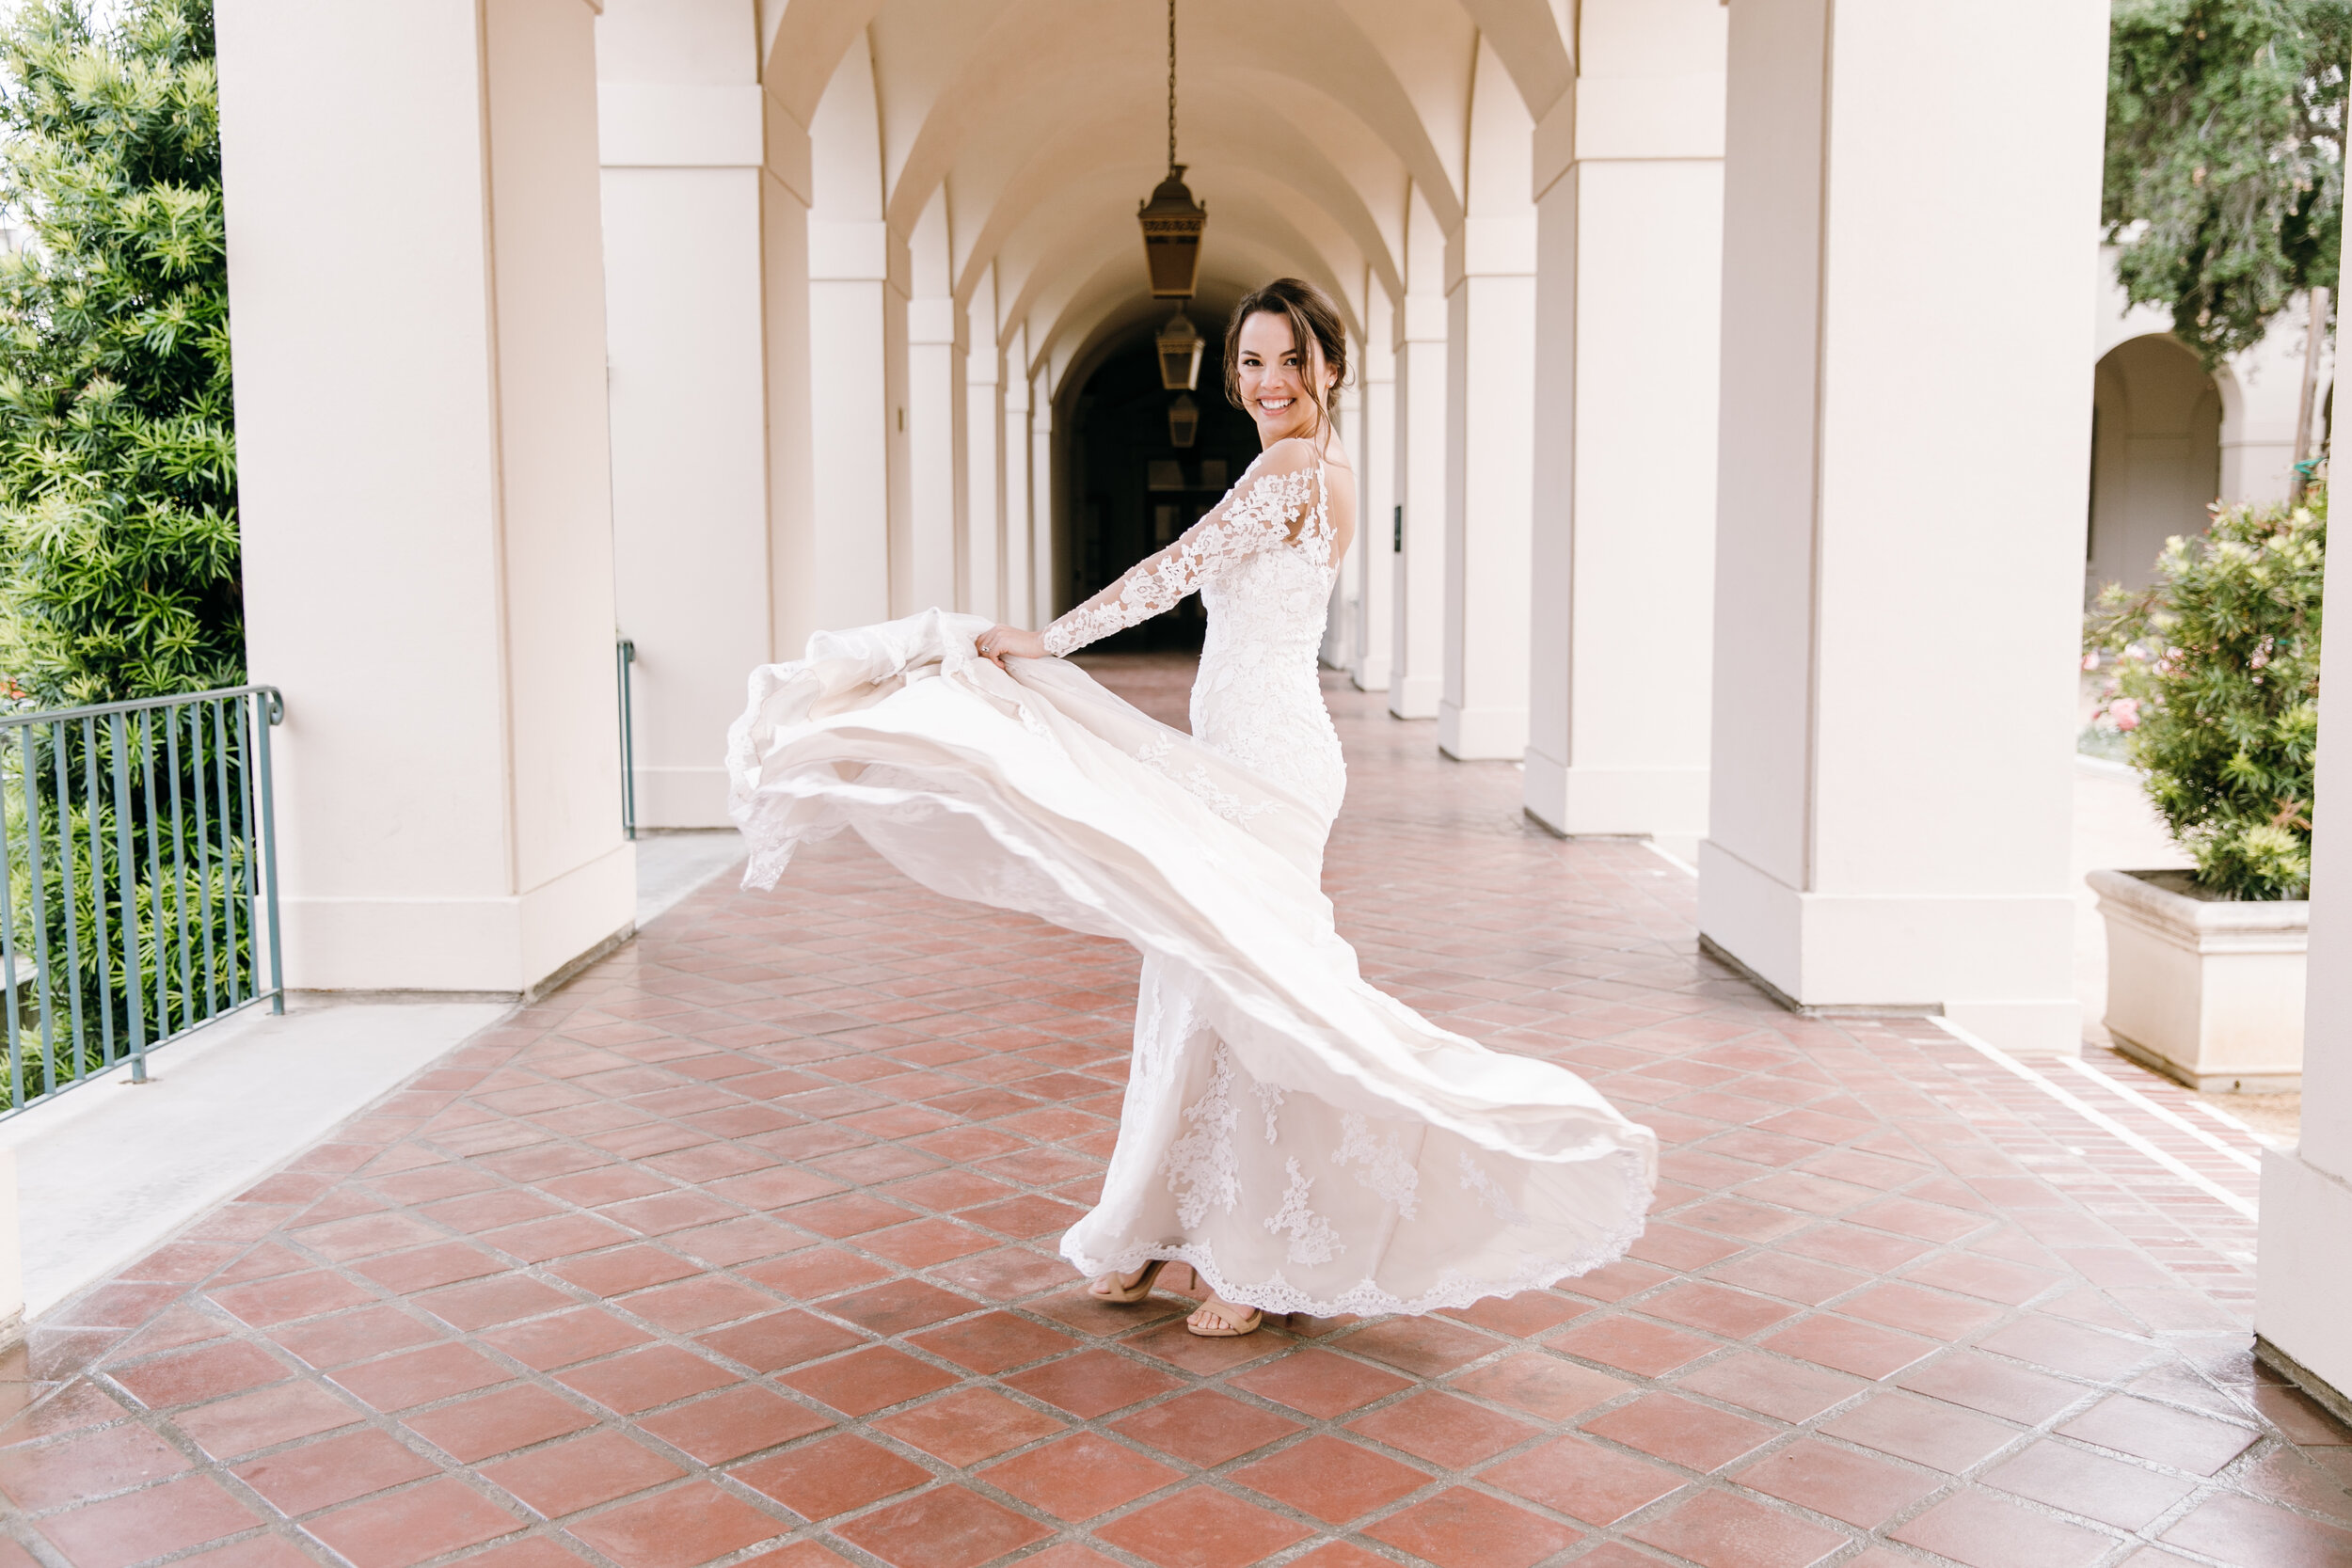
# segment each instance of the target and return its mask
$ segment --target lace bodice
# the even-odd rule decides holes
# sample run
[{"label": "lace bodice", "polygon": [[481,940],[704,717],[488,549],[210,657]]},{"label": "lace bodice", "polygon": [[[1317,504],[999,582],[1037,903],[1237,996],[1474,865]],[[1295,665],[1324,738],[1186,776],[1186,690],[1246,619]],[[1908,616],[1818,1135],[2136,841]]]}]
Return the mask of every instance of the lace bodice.
[{"label": "lace bodice", "polygon": [[1200,741],[1316,806],[1327,829],[1344,794],[1344,766],[1319,685],[1317,662],[1334,575],[1335,532],[1325,467],[1305,441],[1285,441],[1263,453],[1215,509],[1169,546],[1140,562],[1109,587],[1053,623],[1042,636],[1047,654],[1059,657],[1176,606],[1188,593],[1200,593],[1209,625],[1191,700],[1191,730]]}]

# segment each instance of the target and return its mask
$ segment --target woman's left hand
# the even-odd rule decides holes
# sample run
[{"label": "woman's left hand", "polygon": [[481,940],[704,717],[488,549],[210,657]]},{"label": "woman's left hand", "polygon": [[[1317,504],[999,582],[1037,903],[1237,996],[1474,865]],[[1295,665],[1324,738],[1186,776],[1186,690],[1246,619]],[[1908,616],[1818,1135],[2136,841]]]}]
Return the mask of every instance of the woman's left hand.
[{"label": "woman's left hand", "polygon": [[979,654],[1003,668],[1007,657],[1033,658],[1046,657],[1041,633],[998,624],[977,638],[977,648]]}]

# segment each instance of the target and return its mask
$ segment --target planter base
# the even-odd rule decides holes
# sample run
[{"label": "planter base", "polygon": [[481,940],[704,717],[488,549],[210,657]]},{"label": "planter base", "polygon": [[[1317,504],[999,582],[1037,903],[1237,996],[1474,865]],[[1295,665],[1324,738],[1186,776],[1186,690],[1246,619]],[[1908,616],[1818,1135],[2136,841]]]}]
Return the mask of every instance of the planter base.
[{"label": "planter base", "polygon": [[2300,1092],[2301,1074],[2298,1067],[2282,1066],[2272,1069],[2235,1069],[2201,1073],[2182,1065],[2114,1030],[2110,1023],[2108,1032],[2117,1053],[2199,1093],[2264,1093]]}]

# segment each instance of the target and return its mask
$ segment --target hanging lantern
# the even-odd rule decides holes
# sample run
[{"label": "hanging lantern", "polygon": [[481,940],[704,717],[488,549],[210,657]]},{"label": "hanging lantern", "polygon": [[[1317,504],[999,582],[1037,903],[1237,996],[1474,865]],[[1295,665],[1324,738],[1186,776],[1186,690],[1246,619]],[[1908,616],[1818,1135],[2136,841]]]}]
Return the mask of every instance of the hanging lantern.
[{"label": "hanging lantern", "polygon": [[1196,201],[1183,178],[1186,166],[1177,162],[1175,0],[1168,2],[1168,174],[1138,210],[1152,296],[1162,298],[1190,298],[1196,291],[1200,240],[1206,218],[1205,209]]},{"label": "hanging lantern", "polygon": [[1196,388],[1205,342],[1184,313],[1180,309],[1155,335],[1155,344],[1163,388],[1172,391],[1187,391]]},{"label": "hanging lantern", "polygon": [[1200,408],[1187,394],[1180,392],[1170,404],[1168,414],[1171,445],[1180,450],[1192,448],[1197,437],[1200,421]]}]

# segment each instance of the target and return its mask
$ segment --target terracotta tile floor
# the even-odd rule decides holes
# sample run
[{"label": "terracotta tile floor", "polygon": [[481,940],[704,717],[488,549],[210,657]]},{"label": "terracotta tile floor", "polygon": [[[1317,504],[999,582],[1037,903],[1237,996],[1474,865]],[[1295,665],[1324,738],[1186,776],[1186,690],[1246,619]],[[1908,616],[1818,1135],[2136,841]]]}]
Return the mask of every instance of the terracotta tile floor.
[{"label": "terracotta tile floor", "polygon": [[[1243,1564],[1796,1568],[1808,1564],[2301,1568],[2352,1562],[2352,1453],[2342,1432],[2249,1359],[2249,1220],[2147,1149],[2244,1198],[2251,1142],[2119,1061],[2045,1070],[2108,1127],[1919,1021],[1831,1024],[1788,1017],[1695,955],[1690,881],[1636,844],[1555,842],[1524,823],[1511,767],[1442,763],[1430,734],[1334,688],[1355,785],[1331,849],[1331,891],[1373,976],[1413,1004],[1496,1044],[1571,1063],[1664,1135],[1666,1182],[1637,1258],[1563,1288],[1432,1320],[1295,1323],[1236,1343],[1185,1337],[1173,1297],[1125,1309],[1088,1302],[1051,1249],[1091,1194],[1114,1140],[1135,960],[1119,947],[945,902],[903,883],[851,842],[824,847],[773,895],[708,888],[567,988],[469,1044],[130,1270],[49,1316],[0,1369],[1,1568],[117,1568],[167,1560],[224,1567],[700,1568],[700,1564],[1223,1568]],[[1147,705],[1181,716],[1183,670],[1129,658],[1102,668]]]}]

